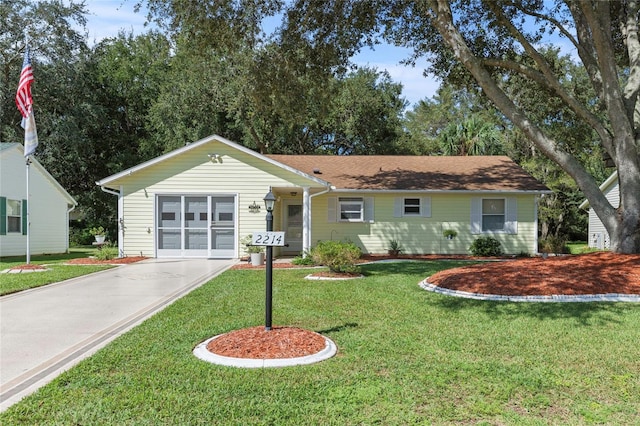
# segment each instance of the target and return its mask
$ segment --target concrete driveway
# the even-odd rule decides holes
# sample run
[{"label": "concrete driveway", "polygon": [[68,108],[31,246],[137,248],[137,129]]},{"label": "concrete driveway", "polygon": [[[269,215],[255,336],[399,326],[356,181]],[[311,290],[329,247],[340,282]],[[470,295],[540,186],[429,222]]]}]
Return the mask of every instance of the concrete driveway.
[{"label": "concrete driveway", "polygon": [[171,303],[235,264],[235,260],[179,259],[152,259],[141,262],[120,266],[109,270],[6,296],[0,298],[0,412],[50,381],[62,372],[94,353],[103,346]]}]

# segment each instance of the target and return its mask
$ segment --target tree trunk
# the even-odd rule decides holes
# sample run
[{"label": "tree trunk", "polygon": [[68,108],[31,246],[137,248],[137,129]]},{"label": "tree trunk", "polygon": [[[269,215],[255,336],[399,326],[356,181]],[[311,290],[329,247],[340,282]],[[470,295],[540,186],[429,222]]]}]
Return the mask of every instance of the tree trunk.
[{"label": "tree trunk", "polygon": [[[555,162],[574,179],[607,230],[611,239],[611,251],[619,253],[640,253],[640,159],[638,155],[639,140],[634,140],[634,126],[625,110],[619,95],[615,69],[606,69],[601,73],[607,84],[604,85],[608,91],[604,95],[611,125],[612,138],[607,135],[602,136],[602,143],[616,163],[620,184],[620,207],[616,210],[603,194],[594,178],[576,158],[562,149],[527,117],[504,92],[493,78],[479,57],[474,55],[453,22],[453,17],[447,0],[432,0],[433,18],[432,22],[456,57],[471,74],[487,96],[506,117],[525,134],[542,153]],[[613,63],[611,49],[599,28],[595,28],[598,52],[605,58],[602,62],[609,66]]]}]

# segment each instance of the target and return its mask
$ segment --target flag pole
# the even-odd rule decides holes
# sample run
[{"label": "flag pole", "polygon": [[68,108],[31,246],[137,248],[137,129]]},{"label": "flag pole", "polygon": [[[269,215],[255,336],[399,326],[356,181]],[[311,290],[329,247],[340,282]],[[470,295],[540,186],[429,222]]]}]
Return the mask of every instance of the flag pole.
[{"label": "flag pole", "polygon": [[[30,206],[31,202],[30,197],[30,168],[31,160],[29,154],[26,159],[26,192],[27,190],[26,198],[27,202],[26,215],[26,264],[30,264],[30,212]],[[25,27],[24,31],[25,43],[25,49],[28,49],[29,43],[29,39],[27,30]]]},{"label": "flag pole", "polygon": [[26,160],[26,188],[27,192],[26,197],[27,202],[26,211],[26,264],[30,264],[30,222],[31,224],[30,215],[30,206],[31,202],[30,197],[30,168],[31,160],[29,155]]}]

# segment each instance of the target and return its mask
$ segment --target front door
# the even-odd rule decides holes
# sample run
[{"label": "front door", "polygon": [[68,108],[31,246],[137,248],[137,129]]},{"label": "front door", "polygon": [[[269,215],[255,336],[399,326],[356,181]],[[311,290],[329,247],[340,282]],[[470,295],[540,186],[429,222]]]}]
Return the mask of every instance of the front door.
[{"label": "front door", "polygon": [[285,247],[284,251],[298,254],[302,252],[303,217],[303,206],[295,201],[291,201],[285,204],[285,215],[284,219],[285,241],[289,246]]},{"label": "front door", "polygon": [[210,257],[231,258],[235,256],[236,227],[235,212],[236,199],[234,195],[169,195],[158,196],[156,205],[157,215],[157,257]]}]

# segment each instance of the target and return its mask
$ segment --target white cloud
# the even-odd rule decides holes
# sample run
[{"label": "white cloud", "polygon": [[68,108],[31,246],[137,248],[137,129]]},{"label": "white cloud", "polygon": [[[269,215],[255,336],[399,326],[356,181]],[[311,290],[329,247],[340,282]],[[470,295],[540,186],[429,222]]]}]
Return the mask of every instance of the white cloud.
[{"label": "white cloud", "polygon": [[119,31],[123,30],[126,33],[132,32],[136,34],[144,33],[147,29],[144,25],[146,18],[145,12],[133,12],[137,0],[93,0],[86,3],[89,13],[87,17],[87,28],[89,43],[98,42],[105,38],[117,36]]},{"label": "white cloud", "polygon": [[386,70],[394,81],[401,83],[403,86],[403,95],[409,103],[409,110],[422,99],[434,97],[441,83],[434,76],[430,75],[424,76],[424,70],[429,67],[426,59],[419,59],[414,66],[406,65],[401,64],[401,61],[410,57],[410,52],[408,49],[400,48],[388,45],[377,46],[375,50],[366,49],[354,57],[353,60],[358,66],[367,66],[379,69],[379,71]]}]

